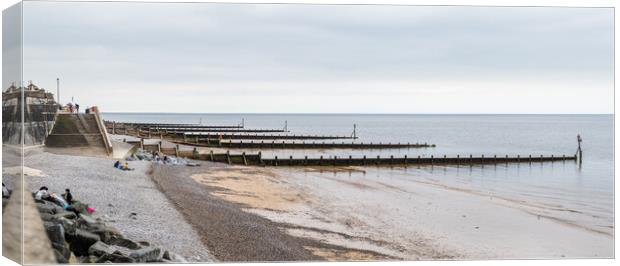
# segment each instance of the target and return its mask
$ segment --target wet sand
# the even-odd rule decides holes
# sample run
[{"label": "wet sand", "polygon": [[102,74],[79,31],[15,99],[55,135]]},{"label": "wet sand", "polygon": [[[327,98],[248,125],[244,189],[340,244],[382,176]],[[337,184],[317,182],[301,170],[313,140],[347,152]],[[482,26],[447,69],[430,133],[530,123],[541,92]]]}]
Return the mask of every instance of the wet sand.
[{"label": "wet sand", "polygon": [[[318,231],[313,228],[308,228],[290,223],[273,221],[248,211],[247,208],[257,208],[280,212],[288,208],[288,202],[294,202],[296,196],[283,191],[279,192],[279,187],[248,182],[247,176],[241,177],[236,174],[230,175],[226,173],[234,173],[239,169],[216,163],[204,163],[199,167],[190,167],[163,165],[154,165],[153,178],[159,187],[178,208],[199,233],[212,254],[220,261],[303,261],[340,260],[393,260],[398,258],[381,254],[377,252],[355,248],[347,248],[330,244],[320,240],[310,238],[293,236],[286,230],[299,230]],[[216,179],[226,182],[227,185],[201,184],[189,176],[211,173],[217,175]],[[258,196],[252,195],[248,188],[255,188],[266,192],[261,194],[270,198],[251,199]],[[261,174],[245,167],[246,175],[253,176]],[[243,194],[247,196],[236,197]]]},{"label": "wet sand", "polygon": [[[179,194],[171,200],[191,207],[185,213],[192,224],[198,224],[209,249],[216,250],[215,256],[223,260],[310,260],[318,258],[333,260],[374,260],[380,257],[411,260],[425,260],[535,258],[607,258],[613,256],[613,235],[593,231],[532,213],[528,205],[473,191],[466,191],[438,184],[408,180],[396,180],[379,177],[347,177],[346,172],[365,172],[364,168],[347,169],[315,168],[276,169],[272,168],[229,166],[221,164],[210,164],[190,171],[163,166],[155,171],[157,183],[168,180],[164,190],[166,194]],[[275,252],[264,246],[257,247],[247,239],[258,240],[273,245],[281,241],[289,241],[285,252]],[[246,236],[241,228],[252,226],[262,228]],[[214,235],[227,234],[228,239],[212,239]],[[243,247],[229,245],[230,241],[240,243]],[[192,191],[191,198],[182,194]],[[257,248],[265,254],[255,254]],[[322,247],[307,243],[327,245]],[[176,186],[172,181],[184,184]],[[223,224],[221,220],[234,222]]]}]

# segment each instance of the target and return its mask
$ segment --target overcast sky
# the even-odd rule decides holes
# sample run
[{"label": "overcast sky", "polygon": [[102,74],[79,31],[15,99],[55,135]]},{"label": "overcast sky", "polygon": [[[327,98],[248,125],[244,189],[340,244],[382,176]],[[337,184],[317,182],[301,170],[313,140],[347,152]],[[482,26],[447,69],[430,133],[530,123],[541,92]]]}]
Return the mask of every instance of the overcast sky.
[{"label": "overcast sky", "polygon": [[105,112],[236,112],[455,113],[613,113],[613,10],[600,8],[544,8],[285,5],[128,3],[74,3],[26,2],[24,6],[24,78],[54,91],[56,77],[60,77],[62,101],[66,103],[72,95],[81,106],[98,105]]}]

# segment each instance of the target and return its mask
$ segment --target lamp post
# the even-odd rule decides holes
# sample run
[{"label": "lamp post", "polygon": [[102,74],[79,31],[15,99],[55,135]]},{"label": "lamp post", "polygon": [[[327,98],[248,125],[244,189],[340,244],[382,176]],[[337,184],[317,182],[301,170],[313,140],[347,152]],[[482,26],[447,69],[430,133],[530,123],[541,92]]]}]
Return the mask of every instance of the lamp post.
[{"label": "lamp post", "polygon": [[61,101],[60,103],[60,98],[59,83],[59,78],[57,78],[57,98],[58,104],[62,106]]}]

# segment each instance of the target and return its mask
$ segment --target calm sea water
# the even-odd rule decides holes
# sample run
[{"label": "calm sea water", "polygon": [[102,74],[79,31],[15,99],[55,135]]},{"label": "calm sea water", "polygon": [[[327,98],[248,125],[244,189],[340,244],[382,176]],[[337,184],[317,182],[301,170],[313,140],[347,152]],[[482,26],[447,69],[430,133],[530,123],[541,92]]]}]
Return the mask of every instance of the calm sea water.
[{"label": "calm sea water", "polygon": [[[357,125],[358,142],[413,142],[437,144],[436,148],[375,150],[295,150],[263,151],[264,156],[294,157],[313,156],[391,156],[431,156],[467,156],[472,155],[499,156],[512,155],[531,156],[574,154],[577,148],[576,135],[580,133],[584,140],[582,144],[584,159],[580,168],[575,162],[473,166],[446,166],[398,168],[381,168],[369,167],[365,173],[323,173],[330,176],[339,175],[353,179],[361,175],[388,180],[398,179],[415,180],[435,183],[497,196],[524,203],[533,208],[534,212],[608,234],[613,234],[614,165],[613,160],[613,115],[420,115],[312,114],[142,114],[104,113],[104,118],[108,120],[135,122],[196,123],[215,125],[238,125],[244,119],[246,128],[283,128],[286,120],[291,134],[321,134],[350,136],[353,131],[353,123]],[[294,168],[288,173],[299,174]]]}]

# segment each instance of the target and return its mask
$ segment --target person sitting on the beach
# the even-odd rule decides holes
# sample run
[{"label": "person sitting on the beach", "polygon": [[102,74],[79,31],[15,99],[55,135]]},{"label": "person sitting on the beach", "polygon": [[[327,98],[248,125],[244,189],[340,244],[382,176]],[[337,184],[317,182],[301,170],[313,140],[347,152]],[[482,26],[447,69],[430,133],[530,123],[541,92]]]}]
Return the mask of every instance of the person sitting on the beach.
[{"label": "person sitting on the beach", "polygon": [[67,188],[66,190],[65,188],[65,192],[66,193],[62,194],[62,196],[69,205],[72,205],[73,203],[73,199],[72,195],[70,191],[71,190]]},{"label": "person sitting on the beach", "polygon": [[123,169],[122,168],[120,161],[117,160],[114,164],[114,167],[119,169]]},{"label": "person sitting on the beach", "polygon": [[166,154],[163,158],[163,163],[165,164],[169,162],[169,157],[167,157]]},{"label": "person sitting on the beach", "polygon": [[10,192],[7,187],[6,187],[4,183],[2,183],[2,197],[5,198],[9,198],[10,196]]},{"label": "person sitting on the beach", "polygon": [[122,170],[126,171],[130,171],[134,170],[133,168],[129,168],[128,162],[125,162],[125,163],[122,168]]},{"label": "person sitting on the beach", "polygon": [[35,199],[38,200],[48,200],[50,197],[50,195],[47,187],[43,186],[35,193]]},{"label": "person sitting on the beach", "polygon": [[64,209],[68,209],[69,208],[69,204],[66,202],[64,198],[60,197],[55,193],[51,193],[50,197],[51,201],[52,201],[59,205]]}]

